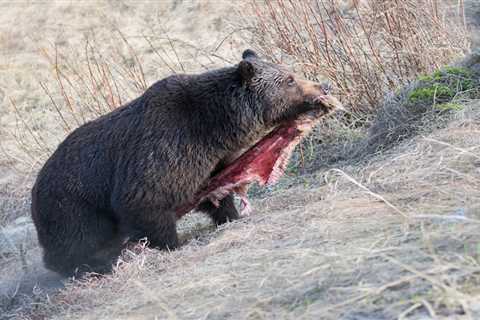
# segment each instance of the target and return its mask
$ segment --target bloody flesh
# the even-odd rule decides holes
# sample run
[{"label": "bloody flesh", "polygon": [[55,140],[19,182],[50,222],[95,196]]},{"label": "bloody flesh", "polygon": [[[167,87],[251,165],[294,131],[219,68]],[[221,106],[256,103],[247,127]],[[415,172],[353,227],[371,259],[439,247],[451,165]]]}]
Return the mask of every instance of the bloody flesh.
[{"label": "bloody flesh", "polygon": [[194,201],[181,207],[176,210],[177,217],[181,217],[196,207],[204,201],[208,200],[217,206],[222,199],[232,192],[240,196],[243,205],[242,214],[248,214],[249,210],[248,200],[246,193],[249,185],[254,182],[258,182],[261,186],[275,183],[282,175],[288,163],[289,158],[294,148],[316,123],[316,119],[306,117],[304,118],[290,121],[283,124],[276,128],[233,162],[227,166],[220,172],[211,178],[206,185],[195,197]]}]

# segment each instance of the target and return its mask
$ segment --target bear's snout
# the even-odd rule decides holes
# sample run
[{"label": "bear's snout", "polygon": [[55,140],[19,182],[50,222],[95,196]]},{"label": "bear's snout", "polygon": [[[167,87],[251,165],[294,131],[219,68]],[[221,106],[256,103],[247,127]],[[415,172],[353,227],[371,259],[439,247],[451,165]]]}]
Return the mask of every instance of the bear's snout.
[{"label": "bear's snout", "polygon": [[313,106],[321,108],[328,112],[339,110],[344,110],[342,104],[335,97],[331,95],[332,89],[332,85],[329,83],[319,83],[307,80],[299,80],[298,82],[303,91],[304,97],[304,102]]},{"label": "bear's snout", "polygon": [[314,104],[322,108],[325,108],[327,112],[337,111],[341,111],[339,110],[345,111],[344,107],[342,105],[338,99],[333,96],[329,94],[324,94],[326,95],[319,95],[313,98],[313,100]]}]

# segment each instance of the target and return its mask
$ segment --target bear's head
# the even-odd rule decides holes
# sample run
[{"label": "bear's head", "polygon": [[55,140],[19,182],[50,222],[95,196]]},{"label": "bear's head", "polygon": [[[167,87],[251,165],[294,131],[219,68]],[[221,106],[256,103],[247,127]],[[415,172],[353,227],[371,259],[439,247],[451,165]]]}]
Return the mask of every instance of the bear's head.
[{"label": "bear's head", "polygon": [[[237,96],[243,103],[247,99],[247,104],[255,108],[254,112],[261,128],[248,128],[249,133],[264,134],[258,139],[243,141],[241,148],[223,160],[221,170],[215,172],[196,195],[193,201],[176,209],[178,218],[207,200],[217,206],[224,197],[233,192],[240,196],[244,206],[242,210],[244,214],[248,213],[248,207],[247,191],[250,184],[257,181],[261,185],[276,183],[285,170],[290,157],[295,147],[311,130],[321,117],[338,109],[343,109],[340,102],[330,94],[329,86],[302,79],[298,77],[284,67],[263,61],[251,50],[245,50],[242,56],[242,60],[233,70],[236,79],[234,88],[238,88],[238,76],[241,82],[241,94]],[[245,103],[240,105],[245,108]]]},{"label": "bear's head", "polygon": [[271,126],[275,126],[283,122],[297,118],[303,114],[311,112],[315,114],[316,117],[320,117],[331,112],[342,108],[340,102],[334,97],[330,95],[330,86],[302,79],[291,72],[287,68],[261,60],[254,51],[247,49],[242,53],[242,60],[238,65],[238,70],[243,84],[247,90],[261,101],[261,105],[264,123]]}]

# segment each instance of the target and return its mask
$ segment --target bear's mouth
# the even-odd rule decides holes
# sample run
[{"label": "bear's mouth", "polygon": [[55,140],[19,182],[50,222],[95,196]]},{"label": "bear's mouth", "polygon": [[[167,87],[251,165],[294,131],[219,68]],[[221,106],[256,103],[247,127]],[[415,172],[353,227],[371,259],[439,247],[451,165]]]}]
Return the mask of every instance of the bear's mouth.
[{"label": "bear's mouth", "polygon": [[286,121],[278,126],[214,176],[210,178],[205,187],[196,194],[192,202],[177,209],[176,213],[178,218],[195,208],[201,203],[208,200],[218,207],[220,201],[232,192],[240,197],[242,206],[241,210],[242,216],[251,213],[247,193],[250,184],[257,181],[260,186],[275,184],[284,173],[293,150],[324,116],[338,110],[344,110],[341,104],[335,97],[328,95],[315,97],[314,102],[318,107],[302,114],[296,119]]}]

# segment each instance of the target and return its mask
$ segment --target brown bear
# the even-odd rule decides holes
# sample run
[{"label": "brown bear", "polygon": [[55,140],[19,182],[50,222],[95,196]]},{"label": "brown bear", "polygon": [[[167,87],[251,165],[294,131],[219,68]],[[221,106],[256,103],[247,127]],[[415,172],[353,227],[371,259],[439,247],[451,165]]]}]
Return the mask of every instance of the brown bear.
[{"label": "brown bear", "polygon": [[[232,193],[239,190],[232,188],[224,188],[214,196],[202,193],[213,177],[220,176],[227,166],[232,166],[242,153],[283,124],[300,127],[295,121],[306,115],[311,119],[316,119],[340,106],[322,85],[298,78],[284,67],[263,61],[250,49],[243,53],[241,62],[237,65],[195,75],[175,74],[155,83],[140,97],[109,113],[74,130],[58,147],[40,171],[32,191],[32,215],[44,253],[44,263],[50,269],[67,276],[89,272],[104,273],[110,271],[125,244],[146,237],[151,246],[162,249],[175,249],[179,244],[176,228],[176,219],[193,208],[208,213],[217,225],[239,218]],[[242,165],[235,165],[233,174],[228,174],[223,183],[221,178],[216,180],[216,189],[236,179],[242,171]],[[277,153],[267,165],[272,171],[276,160],[284,167],[285,160],[280,151],[286,146],[277,143]],[[298,141],[296,134],[284,141]],[[263,150],[256,147],[250,154]],[[247,167],[256,162],[248,160]]]}]

